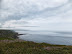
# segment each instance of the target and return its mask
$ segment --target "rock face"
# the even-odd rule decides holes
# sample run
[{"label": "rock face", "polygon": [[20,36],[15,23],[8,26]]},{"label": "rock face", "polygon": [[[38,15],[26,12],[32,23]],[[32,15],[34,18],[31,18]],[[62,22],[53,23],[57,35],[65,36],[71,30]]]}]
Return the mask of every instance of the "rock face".
[{"label": "rock face", "polygon": [[0,30],[0,37],[10,38],[14,38],[14,39],[18,38],[18,33],[14,32],[16,31],[10,30]]}]

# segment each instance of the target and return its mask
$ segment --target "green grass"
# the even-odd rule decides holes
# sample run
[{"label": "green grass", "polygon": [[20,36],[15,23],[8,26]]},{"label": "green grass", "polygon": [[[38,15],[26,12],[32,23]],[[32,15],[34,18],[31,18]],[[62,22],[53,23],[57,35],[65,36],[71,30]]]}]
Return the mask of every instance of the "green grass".
[{"label": "green grass", "polygon": [[12,30],[0,30],[0,38],[14,38],[14,39],[18,38],[17,35],[18,37],[18,33]]},{"label": "green grass", "polygon": [[15,40],[12,38],[2,38],[4,37],[0,38],[0,40]]},{"label": "green grass", "polygon": [[[44,43],[37,43],[29,41],[21,41],[23,42],[16,41],[16,38],[19,38],[17,37],[18,33],[15,32],[10,30],[0,30],[0,54],[72,54],[72,46],[59,45],[55,45]],[[3,40],[3,41],[2,42],[2,40]],[[12,41],[13,41],[13,42],[12,43]],[[47,47],[48,47],[48,48],[47,49]]]},{"label": "green grass", "polygon": [[[72,54],[72,46],[68,46],[60,45],[54,45],[43,43],[38,43],[27,41],[23,41],[25,42],[21,42],[7,43],[0,43],[0,54]],[[60,47],[58,50],[57,48],[55,49],[48,50],[44,49],[46,47]]]}]

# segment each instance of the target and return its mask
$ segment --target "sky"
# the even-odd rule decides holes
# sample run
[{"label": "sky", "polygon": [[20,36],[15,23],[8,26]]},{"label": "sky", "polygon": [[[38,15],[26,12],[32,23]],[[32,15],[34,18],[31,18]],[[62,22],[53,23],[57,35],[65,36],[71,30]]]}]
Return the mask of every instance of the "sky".
[{"label": "sky", "polygon": [[8,29],[6,28],[12,29],[10,28],[15,29],[20,29],[35,30],[52,30],[56,31],[54,30],[59,31],[72,31],[72,0],[0,0],[0,24],[1,30],[3,28]]}]

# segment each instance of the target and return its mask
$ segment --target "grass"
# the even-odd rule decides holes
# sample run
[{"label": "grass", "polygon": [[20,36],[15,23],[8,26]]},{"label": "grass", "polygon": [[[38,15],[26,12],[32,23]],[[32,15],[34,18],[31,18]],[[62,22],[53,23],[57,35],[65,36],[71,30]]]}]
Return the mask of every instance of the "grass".
[{"label": "grass", "polygon": [[16,39],[18,34],[18,33],[8,30],[0,30],[0,54],[72,54],[72,46],[60,45],[55,45],[44,43],[37,43],[29,41],[25,41],[21,40],[17,39],[19,40]]},{"label": "grass", "polygon": [[[7,43],[3,42],[5,43],[1,42],[0,45],[0,54],[72,54],[72,46],[68,46],[60,45],[55,45],[44,43],[37,43],[29,41],[22,41],[24,42],[19,42]],[[48,47],[51,49],[46,49]]]},{"label": "grass", "polygon": [[0,30],[0,38],[14,38],[14,39],[18,38],[18,33],[12,30]]},{"label": "grass", "polygon": [[5,38],[1,37],[0,40],[15,40],[11,38]]}]

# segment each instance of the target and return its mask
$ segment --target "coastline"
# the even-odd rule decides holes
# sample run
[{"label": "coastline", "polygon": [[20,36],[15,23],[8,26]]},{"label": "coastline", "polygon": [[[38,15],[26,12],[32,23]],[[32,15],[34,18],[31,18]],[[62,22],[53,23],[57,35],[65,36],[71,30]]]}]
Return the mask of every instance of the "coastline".
[{"label": "coastline", "polygon": [[[18,38],[19,35],[23,35],[23,34],[18,34],[18,33],[16,33],[17,35],[16,35],[17,38],[14,38],[14,36],[13,37],[11,32],[11,37],[8,36],[8,38],[5,37],[5,38],[4,37],[2,38],[0,37],[0,54],[72,54],[72,46],[67,46],[67,45],[55,45],[55,44],[48,44],[48,43],[37,43],[32,41],[26,41],[26,40],[22,40]],[[6,32],[6,31],[5,31]],[[10,33],[9,34],[10,34]],[[15,33],[14,34],[15,34]],[[12,38],[11,38],[12,37]]]},{"label": "coastline", "polygon": [[[23,42],[23,41],[27,41],[27,40],[19,39],[19,37],[20,35],[26,35],[26,34],[21,34],[21,33],[20,34],[19,33],[12,30],[0,30],[0,31],[12,31],[13,32],[16,34],[14,35],[15,37],[13,37],[11,38],[11,37],[8,37],[8,38],[4,37],[2,38],[2,37],[0,37],[1,38],[0,41],[8,41],[9,42],[10,40],[14,42],[14,41],[17,42],[18,40],[20,42],[22,41]],[[50,43],[46,43],[46,44],[50,44],[50,45],[59,45],[59,44],[50,44]],[[35,42],[35,43],[45,43],[45,42]],[[62,46],[72,46],[72,45],[62,45]],[[34,42],[34,41],[28,41],[28,42]],[[2,39],[2,40],[1,40]],[[4,40],[3,40],[4,39]],[[61,45],[60,45],[61,46]]]}]

